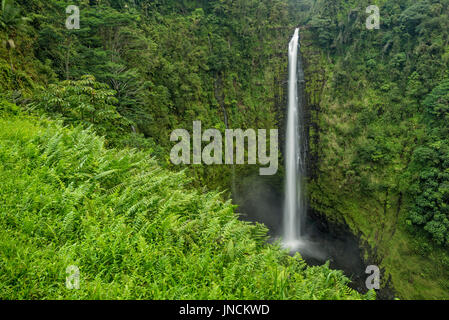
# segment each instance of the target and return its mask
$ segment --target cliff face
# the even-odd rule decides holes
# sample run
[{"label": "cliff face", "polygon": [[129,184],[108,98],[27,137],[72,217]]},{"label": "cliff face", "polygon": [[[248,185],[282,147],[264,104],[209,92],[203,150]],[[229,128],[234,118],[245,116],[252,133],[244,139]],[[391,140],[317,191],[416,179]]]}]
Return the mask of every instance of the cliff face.
[{"label": "cliff face", "polygon": [[[420,159],[417,155],[422,145],[430,141],[444,146],[443,138],[435,142],[437,134],[431,133],[427,122],[429,101],[444,86],[440,83],[447,75],[447,61],[444,57],[448,41],[447,33],[442,31],[442,37],[437,37],[437,31],[443,28],[442,20],[447,12],[447,5],[439,4],[438,9],[424,1],[419,4],[431,6],[435,11],[426,14],[418,7],[405,1],[396,5],[391,1],[384,1],[380,7],[384,25],[380,30],[365,30],[364,3],[345,7],[342,2],[334,1],[339,18],[336,23],[317,23],[333,16],[324,9],[315,11],[302,30],[302,55],[304,56],[309,116],[310,162],[309,197],[312,209],[322,214],[329,220],[347,224],[355,235],[360,237],[366,260],[375,261],[382,270],[381,284],[392,286],[400,299],[415,299],[448,298],[449,279],[447,246],[442,241],[438,242],[430,225],[413,218],[412,212],[418,212],[427,218],[445,211],[434,208],[446,207],[430,196],[423,177],[428,171],[416,164]],[[432,172],[441,175],[432,181],[440,184],[439,191],[441,202],[445,203],[440,177],[446,169],[442,160]],[[422,209],[419,205],[422,197],[432,205]]]}]

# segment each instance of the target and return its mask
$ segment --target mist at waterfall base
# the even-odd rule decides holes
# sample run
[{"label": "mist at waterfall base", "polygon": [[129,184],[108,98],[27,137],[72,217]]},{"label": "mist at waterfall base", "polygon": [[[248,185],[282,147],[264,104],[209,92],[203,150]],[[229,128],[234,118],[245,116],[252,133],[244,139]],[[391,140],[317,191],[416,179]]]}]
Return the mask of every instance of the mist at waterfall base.
[{"label": "mist at waterfall base", "polygon": [[307,149],[307,143],[304,120],[304,92],[305,88],[304,75],[300,53],[299,29],[296,29],[289,46],[288,106],[285,135],[285,167],[284,190],[279,190],[277,181],[273,178],[256,175],[241,177],[236,177],[239,185],[233,196],[234,202],[239,205],[238,212],[242,213],[242,219],[265,224],[268,227],[272,242],[280,240],[283,247],[289,250],[292,255],[298,251],[309,265],[320,265],[329,260],[331,268],[343,270],[352,281],[352,286],[360,292],[367,291],[364,283],[366,266],[363,261],[358,239],[344,226],[338,226],[328,223],[325,217],[307,208],[305,189]]},{"label": "mist at waterfall base", "polygon": [[[353,235],[347,226],[328,222],[324,216],[310,209],[304,220],[303,239],[304,246],[290,252],[291,256],[298,251],[309,266],[322,265],[328,260],[332,269],[342,270],[353,282],[349,285],[360,292],[367,292],[365,284],[366,276],[365,271],[367,265],[377,263],[363,262],[362,251],[359,246],[359,239]],[[271,243],[282,239],[283,227],[283,213],[284,191],[278,186],[279,182],[272,178],[260,176],[255,172],[252,176],[237,176],[238,185],[233,200],[238,207],[241,219],[246,221],[262,223],[268,228]]]}]

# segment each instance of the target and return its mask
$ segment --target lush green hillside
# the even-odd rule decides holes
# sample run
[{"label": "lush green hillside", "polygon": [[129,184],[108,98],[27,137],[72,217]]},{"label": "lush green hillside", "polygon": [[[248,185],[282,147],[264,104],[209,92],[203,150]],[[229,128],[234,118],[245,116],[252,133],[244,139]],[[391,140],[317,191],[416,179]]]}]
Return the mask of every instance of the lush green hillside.
[{"label": "lush green hillside", "polygon": [[[51,117],[62,116],[71,123],[82,118],[83,122],[98,122],[82,116],[81,111],[96,107],[86,104],[69,115],[61,110],[58,99],[64,99],[62,103],[69,107],[68,95],[64,94],[65,80],[79,81],[88,74],[94,76],[97,82],[107,84],[114,92],[115,101],[109,103],[129,123],[122,128],[128,133],[132,133],[132,126],[145,141],[135,135],[118,141],[114,135],[106,140],[114,146],[127,145],[151,148],[162,163],[169,165],[170,133],[177,128],[191,129],[193,120],[201,120],[204,128],[216,128],[223,132],[227,128],[276,128],[282,119],[283,99],[282,83],[285,79],[287,60],[285,50],[294,22],[287,0],[189,1],[168,0],[148,1],[78,1],[80,12],[80,29],[66,30],[66,7],[74,1],[16,0],[15,6],[20,14],[6,28],[0,28],[0,40],[12,40],[15,44],[14,49],[7,45],[0,48],[0,73],[5,81],[0,81],[0,93],[20,105],[42,111]],[[197,166],[188,168],[196,178],[193,183],[199,186],[206,184],[212,188],[229,189],[232,178],[231,169],[245,175],[258,168],[219,166]],[[49,84],[54,85],[53,96],[46,95]],[[8,20],[10,15],[7,11],[2,19]],[[56,103],[48,106],[51,96]]]},{"label": "lush green hillside", "polygon": [[[104,140],[81,128],[69,129],[50,121],[25,116],[4,116],[0,120],[0,200],[0,299],[266,299],[356,299],[365,298],[347,287],[348,279],[339,271],[330,270],[327,266],[307,268],[299,255],[292,257],[278,247],[266,244],[266,227],[239,221],[232,204],[222,202],[218,193],[202,193],[184,188],[188,178],[183,173],[171,173],[159,167],[149,154],[130,150],[105,150]],[[72,264],[80,269],[80,290],[66,289],[66,268]],[[2,109],[14,109],[13,105],[2,103]]]},{"label": "lush green hillside", "polygon": [[449,60],[449,1],[390,1],[375,1],[380,10],[381,25],[379,30],[367,30],[364,23],[368,15],[365,11],[372,1],[317,1],[309,6],[309,14],[303,21],[303,55],[307,65],[307,86],[311,116],[311,140],[313,173],[309,187],[311,203],[313,208],[333,219],[346,222],[356,234],[360,234],[372,254],[385,271],[383,283],[388,279],[400,298],[449,298],[449,262],[448,239],[449,232],[448,197],[448,144],[447,136]]}]

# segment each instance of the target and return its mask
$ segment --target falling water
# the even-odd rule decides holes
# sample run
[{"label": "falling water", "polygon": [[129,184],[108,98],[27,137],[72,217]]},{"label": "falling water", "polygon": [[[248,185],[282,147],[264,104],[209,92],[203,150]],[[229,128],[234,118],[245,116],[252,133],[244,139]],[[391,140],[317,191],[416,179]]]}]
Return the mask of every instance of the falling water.
[{"label": "falling water", "polygon": [[286,171],[285,192],[283,242],[285,247],[294,250],[302,246],[303,224],[307,209],[304,194],[304,179],[306,172],[305,162],[306,148],[304,129],[303,102],[303,92],[304,74],[299,56],[299,29],[296,29],[293,37],[289,45],[289,66],[288,99],[288,114],[286,138]]}]

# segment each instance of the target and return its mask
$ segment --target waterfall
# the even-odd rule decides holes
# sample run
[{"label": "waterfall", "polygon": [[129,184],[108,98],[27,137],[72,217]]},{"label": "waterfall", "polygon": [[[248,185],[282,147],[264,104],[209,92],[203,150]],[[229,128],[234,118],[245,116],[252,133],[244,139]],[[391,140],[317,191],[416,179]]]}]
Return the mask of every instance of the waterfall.
[{"label": "waterfall", "polygon": [[303,230],[307,207],[304,191],[304,178],[306,174],[306,143],[304,125],[304,74],[299,53],[299,29],[296,29],[293,37],[289,45],[289,70],[288,93],[288,108],[287,123],[285,157],[285,169],[286,169],[283,231],[283,243],[285,247],[294,250],[299,248],[302,243]]}]

